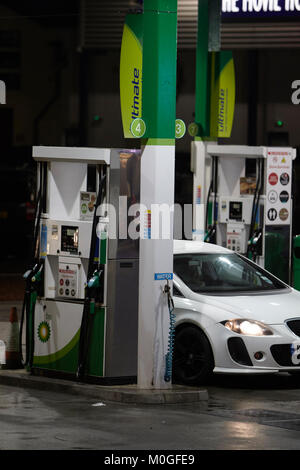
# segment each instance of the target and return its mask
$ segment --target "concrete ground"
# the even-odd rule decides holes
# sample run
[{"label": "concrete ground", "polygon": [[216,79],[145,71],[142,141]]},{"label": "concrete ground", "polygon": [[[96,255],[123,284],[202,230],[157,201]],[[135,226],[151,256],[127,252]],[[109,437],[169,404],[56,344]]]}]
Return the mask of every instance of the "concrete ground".
[{"label": "concrete ground", "polygon": [[[215,376],[205,388],[207,394],[200,400],[195,400],[189,403],[181,399],[176,403],[154,402],[150,399],[147,404],[115,399],[107,391],[102,395],[95,390],[89,394],[86,385],[73,384],[57,386],[50,378],[51,385],[35,376],[32,384],[32,377],[24,371],[0,371],[0,450],[122,450],[130,454],[130,450],[227,450],[300,450],[300,382],[287,374],[246,378],[227,376]],[[20,320],[22,304],[22,299],[0,301],[0,339],[7,340],[10,331],[8,321],[10,308],[16,306]],[[199,391],[196,387],[192,392],[194,396]],[[15,378],[23,374],[24,381]],[[9,380],[3,376],[12,378],[17,380]]]},{"label": "concrete ground", "polygon": [[146,405],[117,403],[85,396],[23,387],[8,386],[0,384],[0,450],[99,450],[106,451],[119,450],[132,456],[134,450],[167,450],[171,451],[222,450],[300,450],[300,388],[286,376],[271,378],[259,378],[245,381],[238,379],[231,380],[218,377],[208,387],[209,400],[193,403]]}]

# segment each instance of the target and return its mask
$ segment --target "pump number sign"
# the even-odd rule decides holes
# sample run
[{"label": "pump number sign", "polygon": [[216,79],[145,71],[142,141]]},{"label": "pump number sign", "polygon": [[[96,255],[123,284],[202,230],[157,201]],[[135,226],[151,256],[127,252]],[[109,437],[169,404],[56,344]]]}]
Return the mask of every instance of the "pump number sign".
[{"label": "pump number sign", "polygon": [[199,132],[199,127],[196,123],[192,122],[194,123],[190,123],[188,127],[188,131],[191,137],[196,137]]},{"label": "pump number sign", "polygon": [[186,130],[186,126],[183,120],[179,119],[176,119],[175,124],[175,138],[179,139],[183,137],[185,134]]},{"label": "pump number sign", "polygon": [[137,118],[132,121],[130,129],[133,136],[138,138],[143,136],[144,135],[146,130],[146,125],[142,118]]},{"label": "pump number sign", "polygon": [[267,148],[267,171],[266,192],[265,225],[288,225],[291,221],[291,187],[292,165],[292,153],[290,148]]}]

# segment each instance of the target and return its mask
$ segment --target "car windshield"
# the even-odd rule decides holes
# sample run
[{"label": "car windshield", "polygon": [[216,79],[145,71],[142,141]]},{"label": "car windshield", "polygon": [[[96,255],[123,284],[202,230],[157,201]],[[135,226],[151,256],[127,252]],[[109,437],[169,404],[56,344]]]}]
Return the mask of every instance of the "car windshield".
[{"label": "car windshield", "polygon": [[258,266],[244,258],[236,254],[178,254],[174,256],[174,273],[193,291],[197,293],[203,293],[220,294],[246,292],[278,290],[286,288],[286,285]]}]

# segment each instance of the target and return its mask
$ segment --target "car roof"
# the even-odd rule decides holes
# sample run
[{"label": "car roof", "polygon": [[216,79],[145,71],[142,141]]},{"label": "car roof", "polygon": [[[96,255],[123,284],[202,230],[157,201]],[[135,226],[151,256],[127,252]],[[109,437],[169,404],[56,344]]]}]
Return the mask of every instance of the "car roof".
[{"label": "car roof", "polygon": [[174,254],[193,253],[216,253],[214,254],[221,253],[227,254],[232,253],[232,251],[218,245],[213,244],[200,241],[192,240],[174,240]]}]

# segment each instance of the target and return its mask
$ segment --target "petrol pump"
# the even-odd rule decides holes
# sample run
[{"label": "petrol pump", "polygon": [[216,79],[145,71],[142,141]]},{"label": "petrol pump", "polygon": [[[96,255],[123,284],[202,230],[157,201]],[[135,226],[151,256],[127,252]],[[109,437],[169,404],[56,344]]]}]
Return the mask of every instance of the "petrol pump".
[{"label": "petrol pump", "polygon": [[[172,383],[172,358],[174,335],[174,321],[172,296],[173,266],[173,218],[171,214],[166,224],[169,236],[161,237],[159,222],[155,217],[155,207],[166,204],[170,209],[174,204],[177,31],[177,0],[144,1],[143,14],[129,14],[124,26],[120,67],[120,92],[124,137],[141,138],[141,150],[92,149],[53,147],[33,147],[33,157],[39,164],[38,208],[35,227],[36,248],[31,269],[26,274],[26,292],[22,314],[22,323],[26,318],[26,364],[34,374],[61,374],[91,381],[127,383],[137,381],[138,388],[169,388]],[[127,203],[131,210],[135,203],[140,203],[140,224],[133,212],[125,222],[117,217]],[[87,191],[88,164],[96,166],[97,172],[96,192]],[[116,237],[108,236],[112,227],[116,227]],[[127,236],[130,228],[136,236]]]},{"label": "petrol pump", "polygon": [[[38,202],[36,222],[36,249],[34,265],[25,275],[27,287],[22,318],[26,321],[26,365],[34,375],[60,376],[104,383],[129,383],[136,381],[137,369],[139,247],[137,240],[127,236],[128,218],[119,217],[119,212],[126,215],[126,207],[133,202],[139,202],[140,186],[140,150],[50,147],[33,147],[33,157],[38,166]],[[95,191],[88,191],[87,184],[89,164],[96,168]],[[125,213],[120,209],[124,203]]]},{"label": "petrol pump", "polygon": [[[220,38],[221,10],[220,0],[198,0],[198,27],[196,57],[195,122],[189,126],[189,131],[194,140],[191,144],[191,170],[193,174],[193,238],[221,245],[250,258],[287,283],[291,283],[292,199],[292,167],[296,154],[295,149],[232,145],[218,145],[219,139],[231,138],[234,119],[236,85],[234,59],[231,51],[222,50]],[[246,163],[248,159],[254,160],[256,169],[255,176],[250,178],[246,173]]]},{"label": "petrol pump", "polygon": [[[283,148],[217,145],[216,143],[202,142],[192,153],[192,169],[194,173],[194,238],[221,245],[246,256],[268,270],[287,283],[291,282],[291,266],[292,218],[292,169],[293,161],[296,157],[296,150],[291,148]],[[246,159],[255,159],[256,174],[252,177],[246,177]],[[199,189],[203,198],[199,199]]]}]

